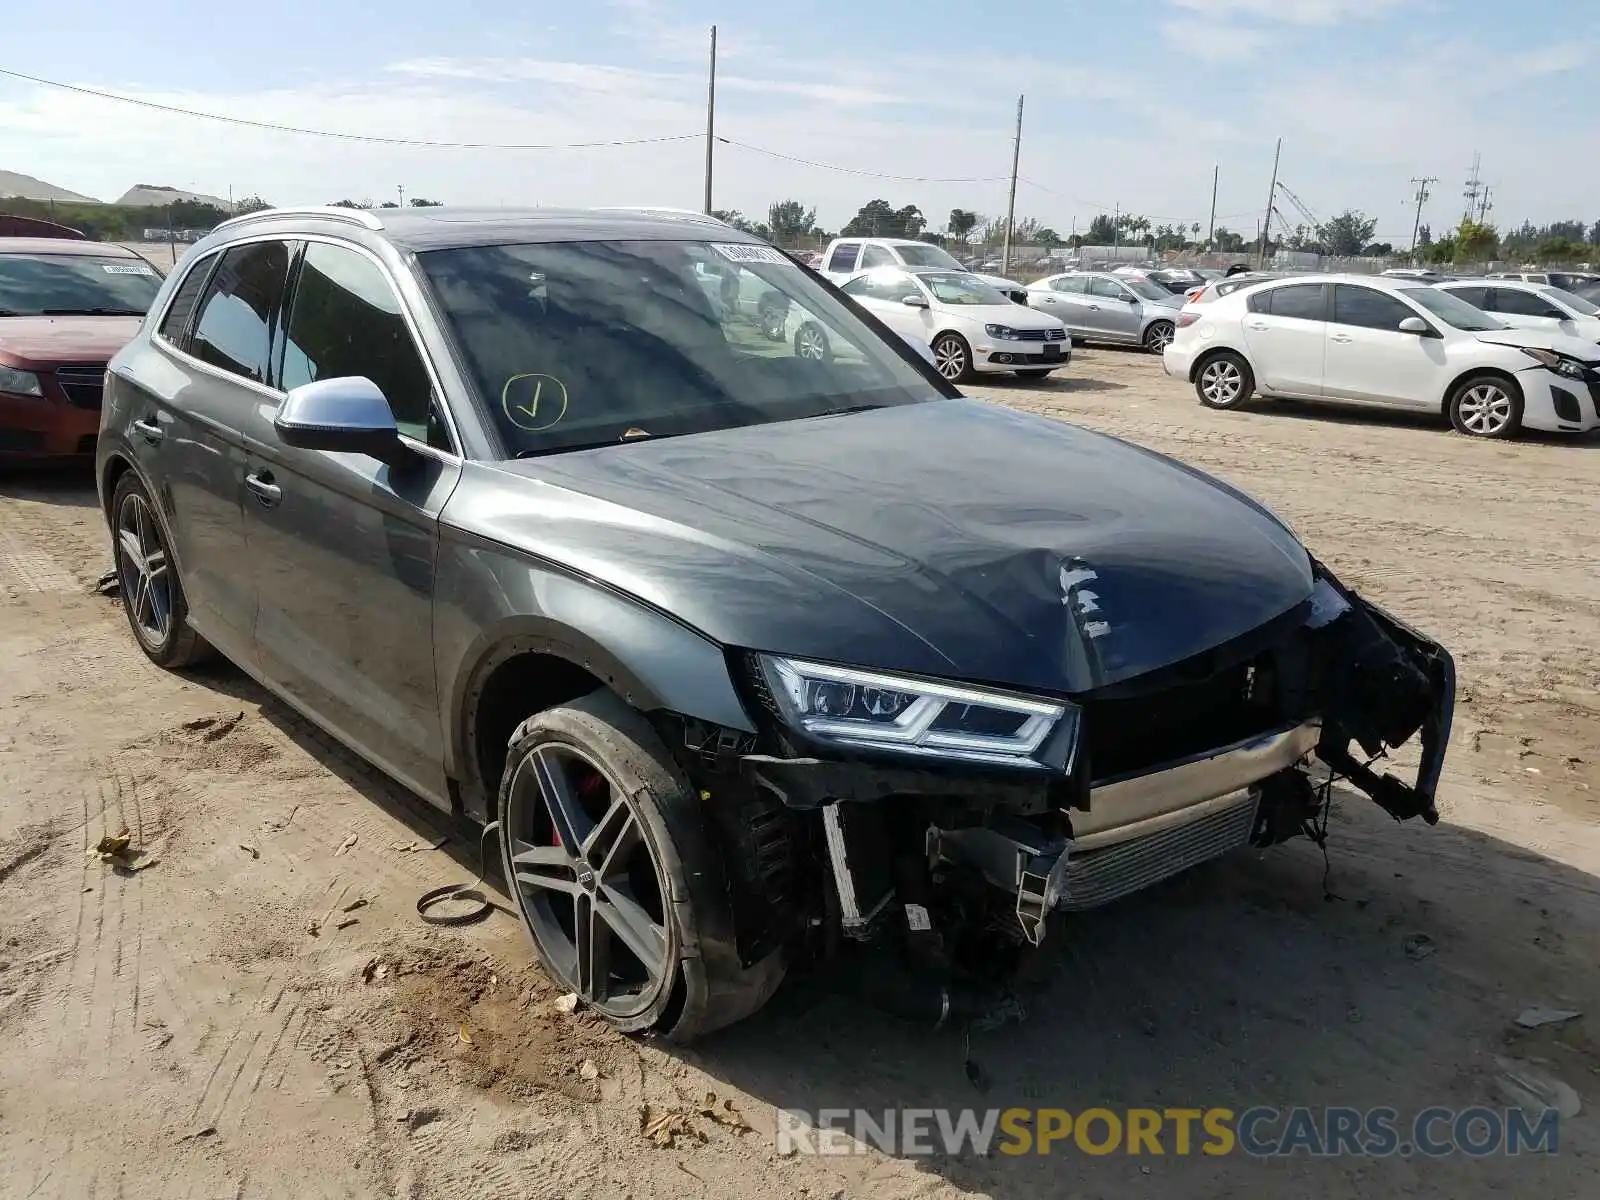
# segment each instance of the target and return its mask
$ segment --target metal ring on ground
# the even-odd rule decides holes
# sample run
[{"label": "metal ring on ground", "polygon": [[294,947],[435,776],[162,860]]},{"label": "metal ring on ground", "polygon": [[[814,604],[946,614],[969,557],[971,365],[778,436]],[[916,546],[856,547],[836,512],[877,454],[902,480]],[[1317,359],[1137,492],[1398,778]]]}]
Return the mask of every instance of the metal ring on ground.
[{"label": "metal ring on ground", "polygon": [[[426,923],[437,925],[464,925],[478,922],[486,918],[497,907],[486,893],[476,887],[452,884],[426,892],[415,902],[419,917]],[[473,903],[477,906],[464,913],[448,915],[430,914],[429,909],[444,902],[453,900]]]}]

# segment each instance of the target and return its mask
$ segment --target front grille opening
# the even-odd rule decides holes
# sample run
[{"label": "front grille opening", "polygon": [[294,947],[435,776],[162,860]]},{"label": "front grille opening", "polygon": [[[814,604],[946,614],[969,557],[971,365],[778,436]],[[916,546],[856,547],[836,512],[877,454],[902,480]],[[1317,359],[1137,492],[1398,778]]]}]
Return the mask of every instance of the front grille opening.
[{"label": "front grille opening", "polygon": [[55,369],[54,374],[58,385],[69,402],[75,407],[91,410],[98,410],[102,407],[106,368],[95,366],[63,366]]},{"label": "front grille opening", "polygon": [[1202,680],[1179,683],[1155,693],[1111,700],[1084,699],[1083,704],[1090,770],[1095,781],[1114,779],[1232,744],[1282,726],[1285,720],[1273,678],[1269,654],[1224,669]]}]

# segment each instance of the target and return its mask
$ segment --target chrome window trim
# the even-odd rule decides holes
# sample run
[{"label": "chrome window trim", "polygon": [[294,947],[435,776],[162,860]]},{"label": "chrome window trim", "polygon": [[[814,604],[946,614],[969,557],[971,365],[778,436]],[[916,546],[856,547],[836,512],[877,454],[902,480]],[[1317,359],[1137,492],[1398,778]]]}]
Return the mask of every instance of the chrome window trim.
[{"label": "chrome window trim", "polygon": [[[264,242],[319,242],[354,251],[365,257],[377,267],[398,302],[400,313],[426,371],[434,394],[437,398],[454,448],[442,451],[401,432],[400,438],[410,446],[448,463],[459,463],[465,460],[460,451],[462,439],[438,370],[421,337],[418,325],[391,270],[381,257],[365,246],[327,233],[311,232],[253,233],[232,239],[208,251],[195,265],[236,247]],[[205,363],[160,335],[158,321],[150,340],[186,363],[206,373],[247,387],[281,403],[286,392]]]}]

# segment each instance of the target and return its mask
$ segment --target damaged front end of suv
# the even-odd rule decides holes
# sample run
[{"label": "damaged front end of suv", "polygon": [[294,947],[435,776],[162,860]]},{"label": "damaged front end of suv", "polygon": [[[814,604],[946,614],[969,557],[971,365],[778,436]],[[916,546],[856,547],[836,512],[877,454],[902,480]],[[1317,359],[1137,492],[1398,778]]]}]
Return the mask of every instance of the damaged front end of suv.
[{"label": "damaged front end of suv", "polygon": [[[1438,821],[1435,797],[1451,727],[1455,689],[1454,665],[1447,650],[1350,590],[1313,559],[1311,594],[1280,616],[1240,637],[1155,671],[1072,696],[1026,694],[747,651],[730,653],[730,666],[760,719],[756,737],[686,724],[686,759],[719,820],[742,959],[754,961],[785,942],[807,954],[831,955],[845,940],[875,944],[862,985],[867,998],[911,1018],[939,1022],[986,1003],[981,987],[964,986],[963,964],[978,947],[1039,945],[1052,912],[1094,909],[1236,849],[1324,835],[1327,788],[1345,779],[1397,820]],[[1373,768],[1371,763],[1416,738],[1420,757],[1410,782]]]}]

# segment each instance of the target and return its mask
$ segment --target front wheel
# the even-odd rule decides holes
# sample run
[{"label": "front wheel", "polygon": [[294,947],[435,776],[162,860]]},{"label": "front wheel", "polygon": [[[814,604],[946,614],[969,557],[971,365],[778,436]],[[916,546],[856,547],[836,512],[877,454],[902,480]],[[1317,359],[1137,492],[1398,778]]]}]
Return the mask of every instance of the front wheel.
[{"label": "front wheel", "polygon": [[975,374],[972,365],[972,353],[967,341],[958,334],[947,332],[936,338],[931,346],[937,370],[949,382],[965,382],[973,378]]},{"label": "front wheel", "polygon": [[794,339],[794,353],[796,357],[810,361],[828,363],[832,358],[831,346],[825,332],[820,325],[812,321],[806,321],[797,330]]},{"label": "front wheel", "polygon": [[1502,439],[1512,438],[1519,431],[1523,415],[1523,399],[1520,389],[1508,379],[1494,375],[1478,375],[1463,381],[1451,396],[1448,409],[1452,425],[1458,432],[1471,436]]},{"label": "front wheel", "polygon": [[781,951],[745,969],[738,961],[719,863],[715,860],[698,810],[699,798],[643,716],[612,693],[603,690],[530,717],[513,733],[499,792],[503,871],[519,912],[546,969],[581,1002],[623,1033],[655,1029],[680,1042],[743,1018],[764,1004],[783,977]]},{"label": "front wheel", "polygon": [[1236,409],[1248,400],[1254,389],[1253,375],[1247,362],[1239,355],[1231,351],[1225,351],[1206,360],[1195,375],[1195,389],[1200,402],[1207,407],[1220,410]]},{"label": "front wheel", "polygon": [[1145,349],[1154,354],[1162,354],[1167,347],[1171,344],[1175,336],[1175,327],[1173,323],[1168,321],[1156,321],[1149,326],[1144,335],[1143,342]]}]

